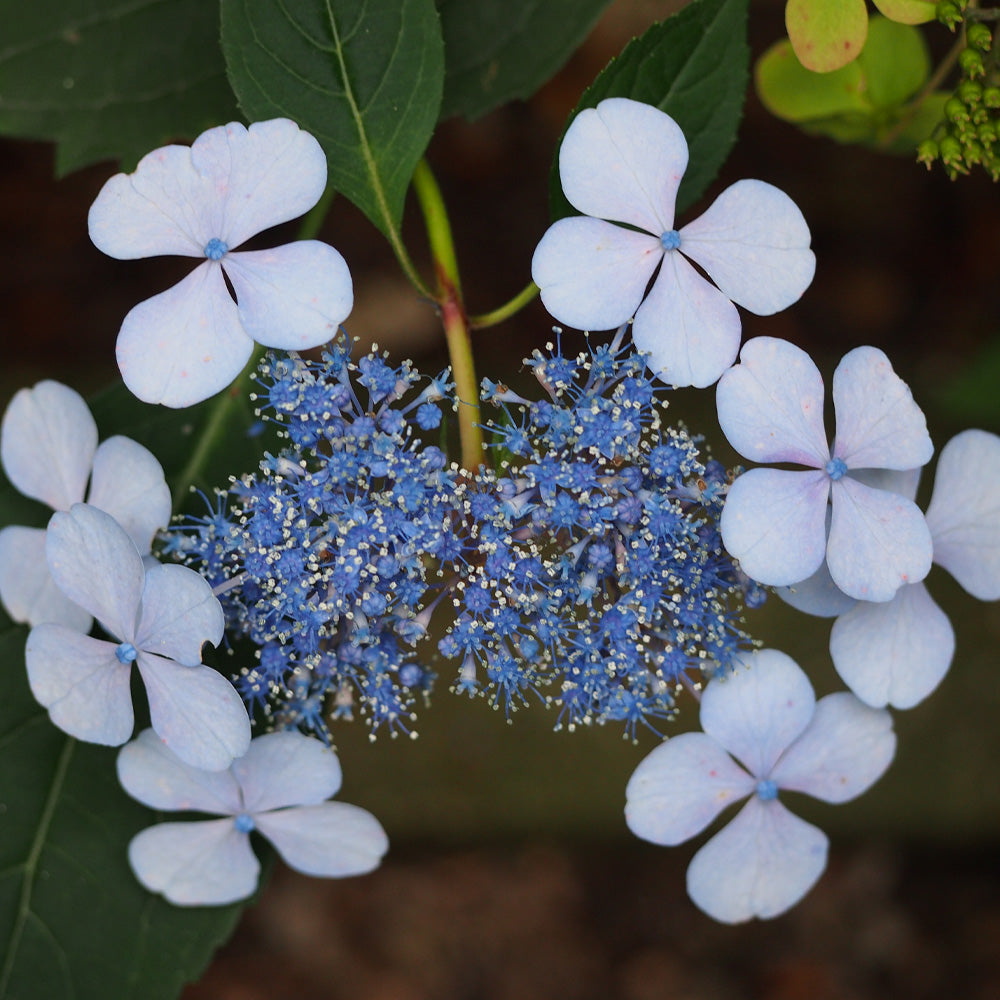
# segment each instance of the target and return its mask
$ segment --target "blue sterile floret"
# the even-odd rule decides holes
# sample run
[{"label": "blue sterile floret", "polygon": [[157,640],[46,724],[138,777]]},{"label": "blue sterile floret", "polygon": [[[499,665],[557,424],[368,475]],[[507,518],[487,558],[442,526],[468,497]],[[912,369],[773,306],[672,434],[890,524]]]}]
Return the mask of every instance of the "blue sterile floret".
[{"label": "blue sterile floret", "polygon": [[558,345],[525,361],[546,393],[534,403],[496,383],[483,386],[500,414],[484,428],[497,468],[463,471],[421,435],[439,426],[444,408],[454,406],[446,373],[427,381],[407,363],[397,366],[375,351],[354,363],[342,341],[315,363],[295,356],[266,358],[260,369],[257,402],[264,417],[280,421],[289,442],[279,455],[266,455],[258,473],[236,482],[207,516],[189,521],[171,547],[221,589],[231,631],[258,644],[258,661],[235,682],[249,706],[269,712],[273,725],[302,728],[328,740],[327,720],[361,714],[373,729],[412,732],[416,705],[433,687],[432,662],[441,656],[457,665],[455,691],[483,697],[506,714],[531,701],[555,708],[557,729],[619,720],[629,735],[672,716],[674,692],[690,670],[712,672],[748,645],[737,618],[746,583],[722,548],[717,524],[728,479],[718,463],[702,464],[689,434],[662,424],[663,392],[620,334],[613,342],[567,357]]}]

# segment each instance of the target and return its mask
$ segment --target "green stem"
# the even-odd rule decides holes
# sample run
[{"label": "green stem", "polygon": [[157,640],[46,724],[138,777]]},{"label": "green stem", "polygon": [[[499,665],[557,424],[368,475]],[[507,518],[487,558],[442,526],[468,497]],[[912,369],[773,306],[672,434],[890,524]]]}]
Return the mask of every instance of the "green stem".
[{"label": "green stem", "polygon": [[531,282],[527,287],[505,304],[487,313],[469,317],[468,321],[471,329],[480,329],[489,327],[499,324],[518,312],[538,295],[539,291],[538,286]]},{"label": "green stem", "polygon": [[317,237],[335,196],[336,192],[334,188],[328,185],[320,199],[304,218],[299,228],[297,239],[304,240],[309,240]]},{"label": "green stem", "polygon": [[472,350],[469,323],[462,300],[460,279],[448,215],[438,186],[426,161],[421,160],[414,174],[413,185],[425,222],[437,280],[437,294],[433,297],[439,306],[459,402],[458,417],[462,466],[471,471],[478,469],[485,460],[480,422],[479,389]]}]

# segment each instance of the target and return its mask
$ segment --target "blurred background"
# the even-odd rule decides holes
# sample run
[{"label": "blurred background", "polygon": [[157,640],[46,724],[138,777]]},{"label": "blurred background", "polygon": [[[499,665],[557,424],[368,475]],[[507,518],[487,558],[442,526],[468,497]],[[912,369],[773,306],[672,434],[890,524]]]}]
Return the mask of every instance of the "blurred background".
[{"label": "blurred background", "polygon": [[[830,869],[802,905],[776,921],[739,928],[718,927],[695,909],[684,894],[684,870],[697,844],[666,850],[632,839],[623,822],[624,786],[635,765],[658,741],[647,733],[634,745],[612,730],[555,735],[544,711],[519,712],[510,725],[483,702],[458,702],[443,679],[416,741],[381,738],[373,745],[359,722],[335,733],[346,776],[342,798],[373,810],[389,831],[393,849],[378,873],[343,883],[309,881],[277,866],[262,898],[186,1000],[253,1000],[276,997],[417,1000],[775,998],[1000,998],[1000,653],[1000,608],[969,599],[941,570],[933,570],[929,588],[957,625],[958,647],[951,672],[929,701],[895,718],[900,743],[895,763],[874,790],[838,808],[789,798],[792,808],[833,835]],[[844,352],[864,343],[884,348],[924,409],[937,447],[968,425],[1000,432],[1000,192],[983,175],[952,182],[914,163],[808,136],[770,117],[751,94],[735,152],[691,219],[730,181],[755,176],[780,186],[799,203],[813,231],[818,276],[799,304],[773,318],[744,315],[744,336],[782,336],[809,350],[827,376]],[[0,373],[0,406],[19,386],[54,377],[88,393],[117,379],[113,344],[128,308],[187,273],[187,261],[160,259],[122,263],[103,257],[86,238],[86,211],[113,166],[95,166],[56,182],[47,145],[0,142],[0,246],[0,331],[8,358]],[[681,4],[667,0],[615,0],[583,49],[531,103],[512,105],[471,124],[454,120],[441,127],[428,156],[450,208],[468,307],[474,314],[494,309],[528,283],[531,251],[547,225],[548,171],[565,118],[588,83],[628,39]],[[382,238],[346,200],[336,200],[322,235],[342,252],[353,270],[357,302],[347,330],[435,372],[446,363],[438,318],[408,287]],[[827,655],[828,623],[803,620],[773,599],[747,621],[751,633],[799,659],[821,694],[841,687]],[[548,339],[551,321],[538,302],[476,343],[479,374],[515,382],[521,358]],[[727,461],[709,392],[677,392],[671,410]],[[750,29],[754,58],[783,34],[782,1],[752,0]],[[407,220],[407,244],[420,261],[423,236],[415,211]],[[933,26],[927,34],[945,49],[951,39]]]}]

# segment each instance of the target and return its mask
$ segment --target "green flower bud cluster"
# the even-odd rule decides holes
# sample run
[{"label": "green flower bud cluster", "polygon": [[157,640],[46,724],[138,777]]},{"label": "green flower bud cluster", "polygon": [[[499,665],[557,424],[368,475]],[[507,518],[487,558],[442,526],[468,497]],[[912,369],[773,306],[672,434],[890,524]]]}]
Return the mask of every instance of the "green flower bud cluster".
[{"label": "green flower bud cluster", "polygon": [[916,158],[929,168],[938,160],[953,181],[959,174],[968,174],[974,166],[981,166],[995,181],[1000,180],[1000,70],[991,27],[982,21],[968,19],[967,0],[943,0],[937,4],[937,19],[954,31],[961,26],[964,32],[964,47],[959,51],[957,61],[961,76],[953,94],[944,104],[944,118],[933,136],[919,145]]}]

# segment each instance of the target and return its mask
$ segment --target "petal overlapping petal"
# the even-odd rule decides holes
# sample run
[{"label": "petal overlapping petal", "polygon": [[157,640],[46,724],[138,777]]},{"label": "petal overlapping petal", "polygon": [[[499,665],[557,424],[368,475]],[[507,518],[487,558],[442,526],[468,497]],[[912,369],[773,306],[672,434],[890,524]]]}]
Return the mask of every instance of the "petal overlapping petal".
[{"label": "petal overlapping petal", "polygon": [[45,380],[28,389],[18,390],[9,403],[0,426],[0,459],[8,479],[22,494],[41,501],[56,510],[65,510],[83,499],[98,441],[97,427],[83,398],[71,388],[51,380]]},{"label": "petal overlapping petal", "polygon": [[682,131],[673,119],[655,107],[625,98],[611,98],[579,113],[568,128],[560,149],[559,160],[560,177],[565,195],[575,208],[586,215],[636,225],[657,237],[673,228],[676,195],[688,161],[688,147]]},{"label": "petal overlapping petal", "polygon": [[136,645],[140,648],[190,666],[200,664],[202,647],[206,641],[218,645],[223,636],[225,620],[221,605],[205,578],[187,567],[176,565],[157,565],[146,571],[139,624],[136,630]]},{"label": "petal overlapping petal", "polygon": [[925,516],[933,538],[934,560],[950,572],[966,591],[981,600],[991,601],[1000,598],[1000,438],[985,431],[972,429],[957,435],[942,450],[938,463],[933,494]]},{"label": "petal overlapping petal", "polygon": [[325,801],[337,792],[341,783],[341,769],[335,752],[315,739],[290,730],[266,734],[253,740],[246,754],[233,764],[233,772],[240,784],[245,811],[256,813],[290,806],[311,805]]},{"label": "petal overlapping petal", "polygon": [[777,650],[762,649],[743,656],[742,661],[733,672],[714,678],[706,687],[702,697],[700,715],[703,730],[740,761],[756,779],[765,779],[782,753],[805,729],[812,717],[815,705],[814,692],[804,672],[789,656]]},{"label": "petal overlapping petal", "polygon": [[776,916],[793,906],[811,889],[825,868],[829,842],[823,832],[795,816],[776,800],[763,804],[755,795],[736,817],[697,852],[687,870],[687,889],[692,900],[711,917],[723,923],[739,923],[755,917],[768,918]]},{"label": "petal overlapping petal", "polygon": [[893,759],[896,742],[890,713],[865,705],[849,692],[839,692],[820,699],[808,727],[788,749],[771,772],[771,778],[781,789],[799,791],[831,803],[844,803],[863,793],[881,777]]},{"label": "petal overlapping petal", "polygon": [[121,664],[115,656],[115,644],[96,639],[56,624],[43,624],[31,629],[26,645],[25,658],[29,683],[35,699],[48,710],[53,724],[73,736],[84,741],[114,746],[124,743],[132,734],[134,721],[130,688],[130,666]]},{"label": "petal overlapping petal", "polygon": [[152,729],[146,729],[120,751],[117,758],[117,773],[122,786],[129,795],[153,809],[169,811],[180,810],[193,810],[234,816],[241,811],[242,805],[239,786],[231,771],[206,771],[184,763],[162,741]]},{"label": "petal overlapping petal", "polygon": [[149,450],[131,439],[121,436],[114,436],[101,443],[94,456],[88,502],[109,514],[119,523],[130,537],[142,556],[149,553],[153,535],[170,521],[171,498],[161,465]]},{"label": "petal overlapping petal", "polygon": [[628,826],[636,835],[657,844],[672,846],[679,844],[700,832],[727,806],[754,791],[755,781],[711,736],[696,731],[677,735],[653,750],[637,767],[627,785],[625,815]]},{"label": "petal overlapping petal", "polygon": [[740,363],[725,373],[720,380],[716,393],[719,424],[730,443],[743,457],[759,462],[789,462],[821,469],[830,457],[823,421],[824,385],[819,371],[808,354],[784,340],[760,336],[747,342],[740,353]]},{"label": "petal overlapping petal", "polygon": [[901,586],[921,581],[930,570],[933,549],[930,533],[922,513],[915,504],[898,494],[872,489],[848,476],[832,484],[832,516],[827,556],[831,576],[838,587],[848,595],[864,601],[889,601]]},{"label": "petal overlapping petal", "polygon": [[182,666],[169,659],[140,651],[137,664],[146,687],[152,727],[165,744],[184,762],[209,771],[223,770],[245,753],[250,743],[250,724],[244,704],[232,684],[216,671],[206,666]]},{"label": "petal overlapping petal", "polygon": [[45,622],[58,623],[79,632],[88,632],[92,623],[92,616],[65,596],[56,584],[49,571],[46,559],[46,530],[19,526],[8,526],[0,530],[0,601],[13,621],[34,626]]},{"label": "petal overlapping petal", "polygon": [[356,806],[338,802],[326,802],[318,804],[262,813],[254,816],[258,830],[272,843],[289,866],[308,875],[333,878],[364,874],[377,867],[388,848],[388,839],[383,828],[372,814]]},{"label": "petal overlapping petal", "polygon": [[616,328],[633,316],[641,301],[650,278],[663,255],[663,250],[658,239],[595,219],[578,217],[560,220],[548,229],[537,246],[532,261],[532,279],[541,289],[540,296],[547,310],[559,321],[583,330],[600,330]]},{"label": "petal overlapping petal", "polygon": [[817,571],[823,560],[826,543],[826,511],[831,482],[823,472],[753,469],[737,477],[730,487],[720,520],[720,528],[725,548],[739,561],[744,572],[757,582],[777,586],[796,585]]},{"label": "petal overlapping petal", "polygon": [[136,616],[142,594],[145,573],[141,557],[131,539],[110,515],[89,504],[73,504],[68,512],[56,512],[50,520],[46,537],[46,555],[49,568],[56,583],[66,596],[95,617],[119,640],[131,641],[135,638]]},{"label": "petal overlapping petal", "polygon": [[955,634],[948,617],[932,599],[923,583],[901,587],[890,601],[879,603],[861,602],[835,622],[830,637],[830,653],[838,673],[855,695],[868,705],[878,708],[888,705],[900,709],[911,708],[928,696],[939,684],[949,669],[955,651]]},{"label": "petal overlapping petal", "polygon": [[854,607],[857,601],[840,591],[830,575],[828,565],[825,558],[817,572],[802,582],[786,587],[776,588],[777,595],[790,606],[804,613],[820,617],[836,617],[844,614]]},{"label": "petal overlapping petal", "polygon": [[173,287],[135,306],[126,316],[118,336],[116,354],[122,377],[131,392],[145,402],[175,407],[186,407],[207,398],[228,385],[244,367],[253,350],[253,342],[240,323],[237,307],[227,289],[218,263],[206,262]]},{"label": "petal overlapping petal", "polygon": [[637,350],[648,355],[647,364],[664,382],[677,387],[693,386],[701,388],[713,384],[735,359],[739,347],[741,325],[737,309],[719,290],[709,283],[678,253],[665,253],[662,265],[649,294],[636,313],[633,329],[633,340]]},{"label": "petal overlapping petal", "polygon": [[300,241],[272,249],[228,254],[224,260],[224,269],[232,283],[237,297],[239,318],[247,335],[265,346],[285,350],[304,350],[324,344],[334,337],[353,307],[353,284],[346,262],[334,248],[317,241]]},{"label": "petal overlapping petal", "polygon": [[250,846],[249,837],[235,829],[232,818],[218,820],[159,824],[141,832],[129,843],[128,854],[130,864],[140,883],[152,892],[161,893],[168,901],[177,905],[223,905],[241,900],[252,894],[257,886],[260,866]]},{"label": "petal overlapping petal", "polygon": [[774,186],[760,180],[740,180],[724,190],[703,215],[680,229],[680,250],[701,266],[729,299],[758,315],[770,315],[790,306],[800,298],[813,279],[816,258],[810,248],[811,235],[801,211],[787,195]]},{"label": "petal overlapping petal", "polygon": [[913,399],[910,389],[894,371],[886,355],[875,347],[859,347],[846,354],[833,373],[832,391],[837,429],[832,454],[842,459],[850,469],[875,468],[902,470],[916,469],[927,463],[933,454],[933,445],[927,431],[925,417]]}]

